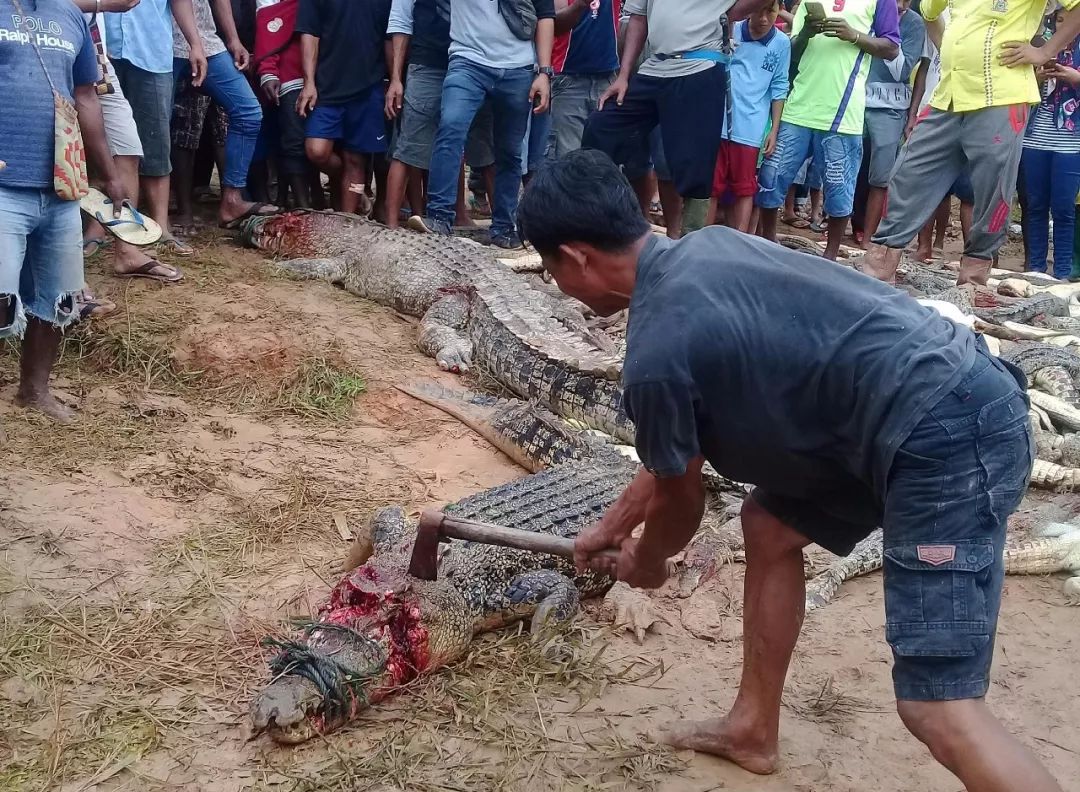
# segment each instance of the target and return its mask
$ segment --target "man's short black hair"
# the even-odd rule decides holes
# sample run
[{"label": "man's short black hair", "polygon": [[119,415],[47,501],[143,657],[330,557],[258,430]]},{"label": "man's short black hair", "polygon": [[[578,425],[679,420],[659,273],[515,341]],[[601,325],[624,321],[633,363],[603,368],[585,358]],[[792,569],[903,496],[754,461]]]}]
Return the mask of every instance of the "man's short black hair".
[{"label": "man's short black hair", "polygon": [[606,154],[595,150],[576,150],[543,165],[532,178],[519,205],[517,217],[520,234],[542,254],[553,254],[560,245],[570,242],[584,242],[606,251],[625,250],[651,230],[643,216],[635,193],[619,169]]}]

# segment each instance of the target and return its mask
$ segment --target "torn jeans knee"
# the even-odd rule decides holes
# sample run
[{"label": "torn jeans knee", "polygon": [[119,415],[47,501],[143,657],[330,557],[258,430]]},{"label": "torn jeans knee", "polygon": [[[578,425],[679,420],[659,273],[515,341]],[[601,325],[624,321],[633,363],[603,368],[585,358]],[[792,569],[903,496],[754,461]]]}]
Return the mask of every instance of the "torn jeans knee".
[{"label": "torn jeans knee", "polygon": [[0,338],[21,338],[25,332],[26,324],[26,313],[21,299],[18,294],[9,293],[0,295],[0,321],[5,323],[0,328]]},{"label": "torn jeans knee", "polygon": [[28,307],[24,313],[29,316],[51,325],[62,330],[69,326],[79,318],[77,296],[80,290],[68,291],[59,294],[48,311],[42,309],[42,301],[39,300],[36,306]]}]

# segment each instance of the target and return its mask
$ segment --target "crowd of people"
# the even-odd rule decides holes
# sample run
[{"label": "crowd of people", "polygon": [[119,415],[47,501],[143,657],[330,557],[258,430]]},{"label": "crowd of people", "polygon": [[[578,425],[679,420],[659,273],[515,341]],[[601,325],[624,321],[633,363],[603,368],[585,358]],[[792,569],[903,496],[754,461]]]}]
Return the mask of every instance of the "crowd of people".
[{"label": "crowd of people", "polygon": [[[978,279],[1004,240],[1018,181],[1029,269],[1072,277],[1080,164],[1078,26],[1038,0],[743,0],[340,0],[0,0],[0,78],[20,87],[0,120],[0,205],[9,334],[47,324],[48,345],[28,344],[46,360],[64,323],[112,309],[80,283],[82,258],[106,246],[113,274],[175,283],[184,277],[175,257],[191,256],[195,198],[216,166],[221,187],[216,221],[225,228],[291,207],[333,208],[430,233],[449,234],[489,212],[491,245],[520,247],[515,214],[522,186],[547,161],[579,148],[600,149],[621,167],[647,216],[660,214],[671,238],[715,222],[775,240],[779,223],[826,234],[825,257],[834,259],[847,236],[869,250],[862,270],[890,281],[903,248],[919,237],[918,258],[939,255],[953,195],[960,200],[965,245],[961,279]],[[44,245],[57,245],[53,221],[71,233],[78,209],[38,194],[34,211],[14,208],[52,185],[54,91],[76,109],[92,172],[110,197],[132,203],[164,229],[156,249],[125,244],[98,222],[84,224],[81,249],[64,242],[34,298],[17,287]],[[42,396],[53,414],[66,412]]]}]

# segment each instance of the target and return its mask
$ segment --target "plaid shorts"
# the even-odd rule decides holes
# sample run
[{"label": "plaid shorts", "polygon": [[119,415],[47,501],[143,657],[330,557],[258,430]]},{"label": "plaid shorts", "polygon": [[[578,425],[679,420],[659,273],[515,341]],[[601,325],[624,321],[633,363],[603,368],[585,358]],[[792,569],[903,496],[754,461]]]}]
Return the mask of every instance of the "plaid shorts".
[{"label": "plaid shorts", "polygon": [[[198,150],[202,138],[203,128],[212,104],[211,98],[192,87],[189,80],[184,80],[180,86],[173,107],[171,130],[172,146],[188,150]],[[228,117],[221,105],[213,104],[212,112],[210,116],[215,145],[224,147],[228,126]]]}]

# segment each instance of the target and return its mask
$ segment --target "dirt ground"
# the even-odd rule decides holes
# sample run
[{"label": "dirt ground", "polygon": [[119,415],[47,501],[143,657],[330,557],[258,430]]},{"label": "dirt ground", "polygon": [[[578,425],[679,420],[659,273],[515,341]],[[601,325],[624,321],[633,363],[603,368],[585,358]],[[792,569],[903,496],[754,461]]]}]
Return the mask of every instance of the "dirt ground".
[{"label": "dirt ground", "polygon": [[[257,255],[205,234],[180,286],[119,282],[104,275],[100,258],[90,265],[90,282],[121,305],[115,315],[69,336],[59,370],[59,389],[81,410],[78,424],[62,429],[10,406],[18,359],[10,347],[0,361],[0,416],[9,438],[0,451],[6,486],[0,497],[0,790],[406,790],[863,790],[960,789],[903,729],[893,709],[879,575],[849,583],[834,604],[810,616],[789,678],[782,722],[782,765],[775,777],[757,778],[708,756],[664,751],[649,737],[674,718],[720,714],[733,700],[741,661],[739,609],[741,566],[731,565],[688,600],[659,598],[655,607],[670,622],[640,645],[596,621],[592,606],[576,629],[547,654],[515,635],[486,638],[463,662],[397,696],[354,727],[319,743],[291,750],[248,738],[244,715],[252,693],[267,677],[264,635],[288,636],[291,620],[309,618],[337,575],[348,535],[378,506],[397,503],[414,512],[525,474],[460,423],[395,391],[394,384],[412,378],[445,378],[414,346],[415,322],[322,284],[290,282]],[[1080,773],[1075,659],[1080,653],[1080,610],[1065,606],[1058,579],[1008,579],[990,702],[1068,787]]]}]

